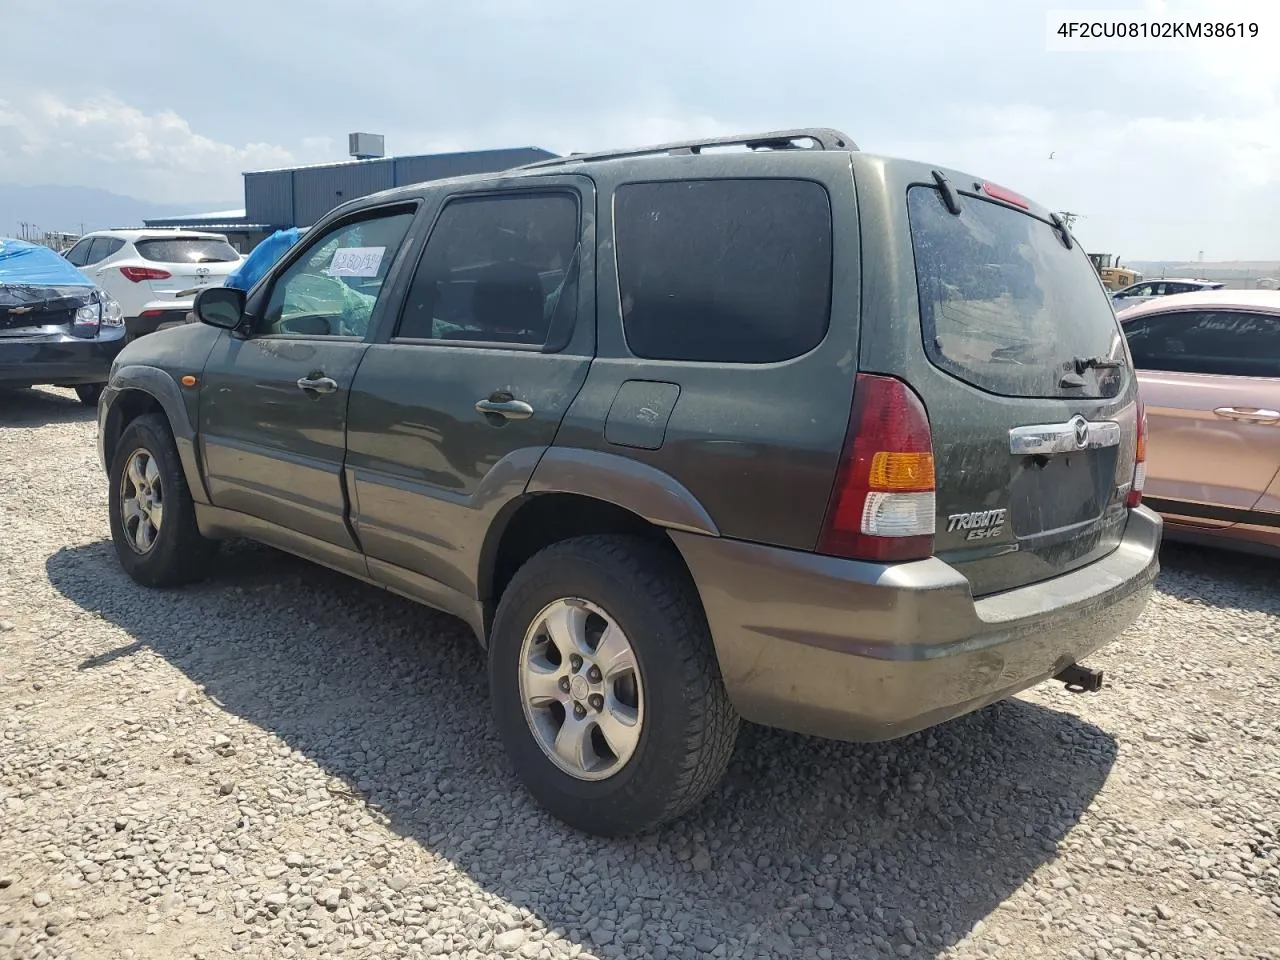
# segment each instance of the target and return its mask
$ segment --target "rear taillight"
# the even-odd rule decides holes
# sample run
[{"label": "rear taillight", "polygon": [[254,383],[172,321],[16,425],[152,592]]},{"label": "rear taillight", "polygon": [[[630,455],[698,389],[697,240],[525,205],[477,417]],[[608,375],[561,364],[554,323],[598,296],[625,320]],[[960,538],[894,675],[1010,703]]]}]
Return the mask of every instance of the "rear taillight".
[{"label": "rear taillight", "polygon": [[135,283],[147,280],[156,280],[167,279],[171,277],[170,272],[156,268],[125,266],[119,268],[122,275],[127,279]]},{"label": "rear taillight", "polygon": [[1127,506],[1133,508],[1141,504],[1146,474],[1146,451],[1148,426],[1146,411],[1141,399],[1137,399],[1137,430],[1135,464],[1131,486],[1127,498]]},{"label": "rear taillight", "polygon": [[935,524],[935,475],[931,433],[925,406],[903,381],[885,376],[858,374],[847,434],[818,549],[821,553],[853,559],[896,562],[927,558],[932,555]]}]

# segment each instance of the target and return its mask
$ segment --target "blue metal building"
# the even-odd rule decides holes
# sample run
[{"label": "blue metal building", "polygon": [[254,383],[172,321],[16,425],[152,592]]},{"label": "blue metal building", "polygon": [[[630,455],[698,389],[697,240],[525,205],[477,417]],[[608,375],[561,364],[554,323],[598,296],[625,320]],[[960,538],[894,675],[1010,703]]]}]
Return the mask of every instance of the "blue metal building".
[{"label": "blue metal building", "polygon": [[440,154],[366,159],[244,173],[245,210],[144,220],[147,227],[173,227],[222,233],[244,253],[276,229],[310,226],[335,207],[348,200],[398,186],[477,173],[497,172],[557,156],[541,148],[529,147]]}]

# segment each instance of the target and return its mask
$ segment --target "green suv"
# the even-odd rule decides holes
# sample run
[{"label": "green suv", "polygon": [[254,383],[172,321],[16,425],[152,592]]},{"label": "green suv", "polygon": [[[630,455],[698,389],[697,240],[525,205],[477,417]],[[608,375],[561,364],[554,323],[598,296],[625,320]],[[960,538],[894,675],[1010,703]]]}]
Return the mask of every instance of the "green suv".
[{"label": "green suv", "polygon": [[895,738],[988,705],[1048,678],[1095,690],[1101,675],[1078,664],[1140,616],[1157,573],[1161,521],[1140,503],[1146,427],[1126,344],[1092,264],[1058,217],[1003,188],[951,170],[863,153],[840,132],[818,128],[571,156],[501,173],[420,184],[353,200],[330,212],[248,292],[212,287],[197,298],[199,322],[141,339],[121,352],[99,406],[100,452],[110,478],[110,523],[119,561],[138,583],[163,588],[206,575],[220,537],[257,539],[463,618],[487,655],[494,719],[517,773],[538,802],[572,826],[607,836],[647,830],[685,812],[713,789],[729,761],[741,720],[857,742]]}]

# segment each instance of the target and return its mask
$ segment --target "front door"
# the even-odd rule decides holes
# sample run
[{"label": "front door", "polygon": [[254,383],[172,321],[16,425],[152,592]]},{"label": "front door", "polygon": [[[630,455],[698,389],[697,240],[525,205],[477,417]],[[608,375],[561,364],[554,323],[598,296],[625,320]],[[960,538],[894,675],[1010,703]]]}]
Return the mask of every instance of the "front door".
[{"label": "front door", "polygon": [[[249,305],[249,336],[224,334],[216,343],[203,372],[200,400],[200,438],[212,504],[251,517],[305,538],[354,551],[359,549],[348,528],[342,477],[347,407],[352,381],[368,347],[366,336],[381,307],[391,268],[415,214],[412,205],[369,211],[321,230],[291,257],[287,265]],[[271,528],[252,528],[272,541]]]},{"label": "front door", "polygon": [[474,597],[477,560],[490,518],[508,497],[520,494],[584,381],[594,352],[593,229],[594,194],[590,180],[570,176],[519,181],[523,189],[448,196],[418,263],[398,322],[368,352],[356,376],[349,409],[347,466],[360,538],[373,577],[411,590],[452,599]]}]

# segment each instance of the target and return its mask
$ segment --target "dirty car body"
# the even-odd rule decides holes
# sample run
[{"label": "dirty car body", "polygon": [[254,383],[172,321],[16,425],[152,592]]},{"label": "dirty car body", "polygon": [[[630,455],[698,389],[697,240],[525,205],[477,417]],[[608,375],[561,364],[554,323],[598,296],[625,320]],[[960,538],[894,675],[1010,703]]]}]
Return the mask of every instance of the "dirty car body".
[{"label": "dirty car body", "polygon": [[[538,800],[569,823],[605,835],[648,829],[686,810],[713,787],[730,754],[739,719],[853,741],[894,738],[976,709],[1051,677],[1097,686],[1079,663],[1139,617],[1157,573],[1161,520],[1141,504],[1143,418],[1123,338],[1096,272],[1059,219],[1011,192],[955,171],[862,153],[835,130],[778,133],[567,158],[501,174],[418,185],[352,201],[329,214],[250,291],[208,290],[196,302],[203,322],[135,342],[120,356],[100,410],[102,457],[114,484],[132,492],[126,468],[165,428],[191,502],[192,528],[169,535],[191,545],[229,535],[258,539],[462,617],[487,649],[494,710],[513,765]],[[140,582],[160,582],[114,514],[120,560]],[[727,141],[750,151],[702,153]]]}]

